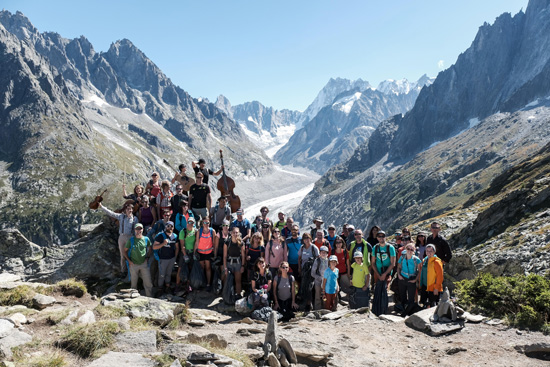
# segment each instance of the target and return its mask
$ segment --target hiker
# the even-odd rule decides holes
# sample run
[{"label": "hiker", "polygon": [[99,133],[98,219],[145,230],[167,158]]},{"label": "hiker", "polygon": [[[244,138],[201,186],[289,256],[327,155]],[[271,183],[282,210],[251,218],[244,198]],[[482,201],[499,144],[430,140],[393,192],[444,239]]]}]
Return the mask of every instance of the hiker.
[{"label": "hiker", "polygon": [[212,290],[212,278],[211,263],[214,252],[214,245],[218,239],[216,233],[209,225],[210,223],[206,217],[205,219],[203,219],[195,242],[194,253],[195,260],[201,261],[200,262],[201,267],[206,274],[207,286],[206,291],[209,292]]},{"label": "hiker", "polygon": [[189,193],[189,206],[195,215],[196,218],[204,219],[208,218],[208,208],[210,208],[211,202],[212,200],[210,187],[207,184],[203,183],[203,175],[200,171],[196,175],[196,183],[191,186]]},{"label": "hiker", "polygon": [[238,228],[234,227],[232,231],[230,240],[226,243],[224,243],[223,254],[223,267],[226,280],[228,271],[233,273],[235,281],[235,290],[238,298],[241,298],[242,286],[242,275],[245,269],[245,247]]},{"label": "hiker", "polygon": [[427,308],[434,306],[439,302],[439,293],[443,291],[442,282],[443,284],[443,262],[436,254],[436,247],[432,244],[428,244],[426,247],[426,256],[422,262],[420,281],[420,302]]},{"label": "hiker", "polygon": [[123,198],[125,199],[129,199],[134,200],[134,204],[136,203],[140,203],[142,198],[144,194],[144,188],[141,184],[140,186],[139,184],[135,186],[132,194],[128,195],[127,194],[126,189],[126,185],[122,183],[123,193]]},{"label": "hiker", "polygon": [[143,195],[141,201],[141,206],[138,210],[138,221],[144,226],[143,230],[145,234],[157,220],[156,210],[154,210],[150,205],[149,197],[147,195]]},{"label": "hiker", "polygon": [[261,232],[262,220],[261,215],[257,215],[254,220],[251,226],[251,234],[253,234]]},{"label": "hiker", "polygon": [[271,291],[273,277],[269,270],[266,266],[264,257],[261,257],[256,260],[254,267],[254,272],[251,281],[251,293],[248,298],[248,303],[252,305],[252,309],[260,308],[269,306],[269,295]]},{"label": "hiker", "polygon": [[334,249],[334,243],[337,238],[341,238],[340,236],[336,234],[336,228],[332,223],[328,228],[328,234],[325,238],[328,242],[330,245],[329,249],[333,249],[331,250],[333,253]]},{"label": "hiker", "polygon": [[261,234],[263,239],[263,243],[266,244],[271,240],[271,226],[269,222],[262,222],[261,227]]},{"label": "hiker", "polygon": [[364,307],[369,307],[370,293],[369,287],[370,283],[369,262],[363,262],[364,257],[362,252],[358,251],[353,254],[354,260],[350,267],[353,269],[351,282],[350,301],[350,308],[354,309]]},{"label": "hiker", "polygon": [[186,200],[182,200],[179,204],[179,209],[176,214],[175,217],[175,228],[176,234],[179,234],[179,232],[187,227],[187,222],[190,218],[194,218],[194,214],[190,209],[189,211],[188,203]]},{"label": "hiker", "polygon": [[173,221],[168,221],[164,231],[157,235],[153,244],[153,250],[158,250],[159,262],[159,266],[158,287],[162,289],[164,286],[164,293],[169,294],[173,293],[170,287],[172,271],[179,252],[179,245],[177,241],[177,237],[175,233],[173,233],[174,225]]},{"label": "hiker", "polygon": [[246,261],[248,270],[247,273],[247,280],[251,281],[254,269],[254,265],[257,259],[261,257],[265,259],[265,249],[262,234],[258,233],[253,234],[251,239],[250,244],[246,250]]},{"label": "hiker", "polygon": [[294,220],[292,217],[288,217],[286,220],[286,224],[284,228],[281,229],[281,235],[282,239],[286,240],[287,238],[291,236],[292,228],[294,224]]},{"label": "hiker", "polygon": [[324,236],[322,231],[316,231],[313,244],[319,249],[323,246],[327,247],[330,254],[331,252],[332,254],[332,247],[329,242],[330,241],[326,240]]},{"label": "hiker", "polygon": [[323,299],[325,299],[324,304],[324,309],[332,311],[337,311],[337,295],[339,292],[338,277],[339,279],[339,271],[337,267],[338,263],[338,259],[335,255],[331,255],[328,260],[329,262],[329,267],[324,271],[321,289],[321,294]]},{"label": "hiker", "polygon": [[302,244],[302,239],[299,235],[299,228],[296,224],[292,226],[291,236],[286,238],[285,242],[288,252],[288,261],[291,272],[295,277],[299,283],[299,271],[300,267],[299,262],[299,252],[301,248]]},{"label": "hiker", "polygon": [[404,245],[405,253],[399,258],[397,271],[399,282],[399,298],[404,309],[402,315],[404,317],[410,315],[414,309],[416,298],[417,283],[419,282],[420,271],[421,267],[421,261],[415,254],[415,247],[410,241]]},{"label": "hiker", "polygon": [[145,188],[145,193],[156,200],[157,195],[159,194],[161,190],[159,173],[155,171],[156,172],[153,172],[151,176],[151,180],[149,180]]},{"label": "hiker", "polygon": [[336,256],[338,263],[337,267],[339,273],[338,278],[339,289],[340,291],[343,287],[346,291],[350,284],[348,273],[348,269],[350,265],[350,261],[348,255],[348,251],[344,245],[343,239],[337,236],[334,243],[335,247],[333,248],[332,255]]},{"label": "hiker", "polygon": [[[176,216],[180,209],[180,203],[184,201],[188,202],[188,198],[187,194],[183,194],[183,187],[181,184],[177,184],[176,187],[176,192],[172,197],[170,200],[170,204],[172,211],[171,221],[175,221]],[[179,228],[178,230],[176,226],[176,228],[179,233]]]},{"label": "hiker", "polygon": [[222,224],[225,220],[231,220],[231,209],[227,203],[227,198],[224,196],[220,196],[217,201],[216,205],[210,209],[210,219],[212,228],[218,232],[221,230]]},{"label": "hiker", "polygon": [[355,227],[351,224],[349,224],[348,227],[348,234],[346,238],[346,246],[348,250],[349,250],[351,246],[351,241],[352,243],[355,239]]},{"label": "hiker", "polygon": [[[409,228],[403,228],[402,231],[402,243],[401,241],[402,246],[400,250],[398,248],[397,255],[398,260],[401,256],[403,254],[406,252],[406,248],[408,244],[412,244],[412,239],[410,234],[410,230],[407,229]],[[416,248],[415,250],[415,256],[416,254]],[[414,248],[414,243],[413,246]]]},{"label": "hiker", "polygon": [[[363,233],[361,229],[355,230],[353,235],[355,239],[350,244],[350,250],[349,248],[350,253],[354,253],[360,251],[363,255],[363,259],[369,259],[373,252],[373,248],[369,242],[363,238]],[[355,260],[351,259],[350,261],[352,262]]]},{"label": "hiker", "polygon": [[375,225],[370,229],[368,238],[366,239],[369,244],[371,245],[371,250],[378,242],[377,236],[378,232],[382,229],[379,226]]},{"label": "hiker", "polygon": [[450,248],[449,244],[446,239],[439,234],[441,229],[439,222],[433,222],[430,227],[432,233],[427,239],[427,244],[434,244],[436,249],[436,254],[439,259],[445,264],[449,263],[452,257],[452,252]]},{"label": "hiker", "polygon": [[188,191],[183,190],[183,187],[190,187],[192,180],[186,173],[187,167],[185,164],[181,164],[178,166],[179,172],[176,172],[174,177],[172,178],[171,183],[174,184],[177,180],[181,186],[182,184],[182,194],[186,196],[188,196]]},{"label": "hiker", "polygon": [[195,227],[195,220],[193,216],[188,218],[186,228],[180,232],[178,237],[180,245],[181,254],[179,264],[179,270],[177,274],[176,287],[176,293],[181,288],[177,286],[181,284],[181,279],[184,274],[187,275],[185,291],[190,293],[191,289],[189,283],[189,277],[188,275],[191,269],[192,262],[194,261],[193,257],[194,247],[195,246],[197,229]]},{"label": "hiker", "polygon": [[416,236],[416,243],[415,243],[417,255],[420,259],[421,260],[423,260],[425,256],[426,242],[426,236],[424,232],[418,232]]},{"label": "hiker", "polygon": [[322,308],[323,304],[323,296],[324,292],[322,287],[323,283],[323,278],[326,270],[329,266],[328,256],[329,250],[327,246],[322,246],[319,251],[320,251],[319,255],[313,263],[311,270],[311,275],[314,280],[314,286],[313,309],[318,310]]},{"label": "hiker", "polygon": [[315,227],[311,229],[310,234],[313,237],[311,238],[316,238],[316,235],[317,231],[321,231],[323,234],[323,238],[327,236],[328,234],[328,232],[324,229],[322,227],[323,223],[324,223],[321,217],[318,217],[314,219],[313,222],[315,225]]},{"label": "hiker", "polygon": [[270,228],[274,227],[273,226],[273,222],[267,217],[267,215],[269,212],[269,210],[267,206],[263,206],[260,210],[261,216],[261,224],[268,223]]},{"label": "hiker", "polygon": [[238,218],[231,223],[231,228],[236,227],[238,228],[241,234],[242,239],[245,244],[249,242],[251,234],[251,225],[247,218],[243,218],[244,212],[243,208],[239,208],[236,213]]},{"label": "hiker", "polygon": [[395,266],[396,258],[396,252],[394,247],[386,243],[386,236],[384,231],[380,230],[377,234],[378,244],[374,246],[371,258],[371,265],[374,273],[375,285],[373,303],[373,313],[378,316],[387,312],[388,304],[388,300],[387,289],[392,279],[391,274],[392,270]]},{"label": "hiker", "polygon": [[124,249],[128,241],[134,233],[134,227],[138,222],[138,218],[133,215],[133,206],[129,203],[124,205],[122,213],[116,213],[110,210],[106,207],[99,203],[99,208],[103,210],[108,216],[115,219],[119,221],[119,234],[118,243],[119,251],[121,258],[120,262],[121,266],[121,271],[123,274],[126,270],[126,262],[124,256]]},{"label": "hiker", "polygon": [[152,297],[152,284],[151,277],[147,263],[147,259],[150,255],[151,249],[151,245],[149,239],[143,235],[143,226],[141,223],[137,223],[134,228],[135,232],[134,236],[127,240],[125,244],[125,249],[123,255],[123,260],[128,262],[130,276],[131,286],[132,289],[137,289],[138,280],[141,276],[145,290],[146,297]]},{"label": "hiker", "polygon": [[[224,246],[230,242],[231,238],[230,225],[228,220],[223,220],[222,224],[218,233],[218,242],[215,248],[215,252],[214,256],[217,260],[219,257],[220,266],[223,266],[224,250]],[[239,234],[240,236],[240,231]]]},{"label": "hiker", "polygon": [[[345,223],[342,228],[342,232],[341,232],[340,236],[344,241],[344,243],[346,243],[349,232],[348,227],[349,226],[348,223]],[[329,234],[330,236],[330,233]]]},{"label": "hiker", "polygon": [[170,189],[170,184],[168,180],[163,180],[161,186],[161,192],[157,195],[156,199],[157,207],[157,213],[159,217],[161,212],[168,210],[172,216],[172,212],[171,199],[173,195]]},{"label": "hiker", "polygon": [[[320,255],[320,251],[317,247],[312,245],[312,241],[310,233],[305,233],[302,237],[302,245],[299,251],[299,262],[298,260],[299,268],[299,272],[301,275],[301,270],[303,266],[308,260],[310,258],[316,259]],[[328,253],[328,247],[327,249],[327,255]]]},{"label": "hiker", "polygon": [[295,301],[296,291],[295,279],[293,275],[289,273],[289,264],[286,262],[282,262],[279,267],[279,271],[277,275],[273,280],[274,308],[283,315],[282,321],[288,321],[294,317],[294,311],[298,309],[298,306]]},{"label": "hiker", "polygon": [[196,176],[199,172],[202,174],[203,178],[203,183],[207,185],[208,185],[209,179],[209,175],[217,176],[221,174],[223,170],[224,166],[221,166],[220,170],[219,170],[215,172],[210,169],[206,169],[205,167],[206,161],[202,158],[201,158],[197,161],[192,161],[192,167]]},{"label": "hiker", "polygon": [[161,219],[157,220],[151,229],[148,231],[147,235],[152,241],[156,236],[156,235],[165,230],[166,224],[170,219],[171,215],[169,211],[163,211]]},{"label": "hiker", "polygon": [[283,261],[288,261],[288,250],[284,241],[281,237],[279,228],[276,225],[273,230],[272,237],[265,247],[266,259],[266,263],[269,270],[274,277],[278,272],[279,266]]},{"label": "hiker", "polygon": [[284,212],[280,211],[278,214],[278,220],[274,225],[274,229],[275,227],[278,228],[280,230],[282,230],[286,225],[285,216]]}]

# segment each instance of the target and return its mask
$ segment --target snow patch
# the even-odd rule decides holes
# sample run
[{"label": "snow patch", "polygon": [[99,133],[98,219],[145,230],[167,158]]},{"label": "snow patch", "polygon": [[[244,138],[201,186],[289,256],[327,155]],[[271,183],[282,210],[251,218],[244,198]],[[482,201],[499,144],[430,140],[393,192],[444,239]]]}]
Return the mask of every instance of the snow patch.
[{"label": "snow patch", "polygon": [[433,143],[427,148],[429,149],[435,146],[441,142],[442,141],[437,141]]},{"label": "snow patch", "polygon": [[260,212],[260,208],[264,206],[268,207],[271,213],[277,213],[281,211],[285,213],[288,213],[296,209],[305,196],[314,189],[314,182],[301,189],[297,191],[284,195],[274,198],[266,200],[245,208],[245,215],[249,216],[259,214]]},{"label": "snow patch", "polygon": [[362,92],[357,92],[353,94],[354,95],[344,97],[340,99],[333,104],[333,108],[335,108],[345,113],[345,114],[349,114],[351,111],[351,109],[356,101],[362,96]]},{"label": "snow patch", "polygon": [[478,117],[476,117],[469,120],[469,128],[472,128],[480,123],[480,121]]},{"label": "snow patch", "polygon": [[535,99],[535,100],[527,104],[525,107],[526,108],[537,106],[540,102],[539,99]]},{"label": "snow patch", "polygon": [[110,106],[105,100],[96,95],[89,95],[82,100],[83,103],[93,103],[100,107],[105,105]]}]

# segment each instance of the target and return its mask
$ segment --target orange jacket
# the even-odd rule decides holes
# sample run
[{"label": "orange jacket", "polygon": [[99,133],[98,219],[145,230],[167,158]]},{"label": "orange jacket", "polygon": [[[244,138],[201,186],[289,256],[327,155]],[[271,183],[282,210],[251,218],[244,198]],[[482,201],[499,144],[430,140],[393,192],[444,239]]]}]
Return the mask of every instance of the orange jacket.
[{"label": "orange jacket", "polygon": [[438,289],[441,293],[443,290],[442,286],[443,280],[443,263],[438,257],[434,256],[428,259],[427,276],[427,291],[433,292],[434,289]]}]

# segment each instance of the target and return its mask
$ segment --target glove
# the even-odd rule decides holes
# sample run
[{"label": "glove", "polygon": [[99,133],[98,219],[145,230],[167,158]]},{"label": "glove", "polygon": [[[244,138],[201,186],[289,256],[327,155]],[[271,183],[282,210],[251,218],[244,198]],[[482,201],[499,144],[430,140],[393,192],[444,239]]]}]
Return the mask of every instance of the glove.
[{"label": "glove", "polygon": [[190,259],[188,255],[185,255],[184,257],[184,261],[185,263],[189,263],[190,261]]},{"label": "glove", "polygon": [[194,260],[198,261],[200,258],[199,254],[198,253],[194,253]]}]

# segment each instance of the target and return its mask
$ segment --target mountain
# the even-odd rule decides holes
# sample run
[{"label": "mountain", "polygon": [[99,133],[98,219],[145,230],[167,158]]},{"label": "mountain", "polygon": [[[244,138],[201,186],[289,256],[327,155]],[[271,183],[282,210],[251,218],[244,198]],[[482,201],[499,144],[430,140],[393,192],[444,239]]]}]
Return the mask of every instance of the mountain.
[{"label": "mountain", "polygon": [[[344,161],[351,156],[354,150],[368,139],[380,122],[394,115],[406,113],[413,105],[422,87],[431,84],[432,80],[426,76],[422,76],[416,83],[410,83],[405,79],[398,81],[389,80],[381,83],[377,89],[372,88],[368,82],[358,81],[353,82],[342,79],[330,80],[311,106],[319,106],[321,101],[328,104],[319,110],[317,114],[292,136],[286,145],[275,154],[274,159],[281,164],[290,164],[309,168],[321,174],[325,172],[331,167]],[[345,90],[334,96],[337,87]],[[333,95],[333,99],[329,101],[328,97]],[[351,89],[345,88],[356,85]]]},{"label": "mountain", "polygon": [[[347,161],[332,169],[322,177],[301,204],[295,219],[306,223],[316,216],[322,214],[326,222],[350,221],[364,229],[376,223],[391,232],[406,225],[455,211],[491,184],[492,180],[529,157],[536,159],[536,153],[550,141],[548,122],[550,118],[550,86],[547,69],[550,58],[550,44],[546,36],[550,28],[550,1],[531,1],[526,11],[513,16],[504,13],[491,25],[486,24],[481,27],[470,48],[460,55],[455,65],[440,73],[432,85],[422,89],[413,108],[404,116],[396,116],[381,123],[366,143],[360,146]],[[483,239],[473,239],[469,246],[476,246]],[[473,218],[464,217],[459,220],[466,223]]]},{"label": "mountain", "polygon": [[164,157],[174,165],[203,157],[214,167],[219,166],[218,150],[223,147],[226,168],[237,176],[257,176],[271,167],[271,162],[261,149],[255,148],[239,125],[211,103],[193,97],[176,85],[142,52],[128,40],[117,41],[105,52],[96,53],[90,42],[84,37],[68,40],[55,33],[40,33],[21,12],[14,14],[2,10],[0,17],[0,92],[4,98],[0,110],[0,137],[7,143],[1,146],[0,184],[1,200],[0,221],[3,227],[17,227],[28,238],[39,245],[65,243],[76,238],[79,225],[97,219],[98,215],[87,210],[87,203],[105,187],[110,190],[105,202],[113,208],[121,202],[120,185],[126,181],[130,192],[135,183],[145,183],[152,170],[158,170],[163,178],[171,178],[174,172],[162,162]]},{"label": "mountain", "polygon": [[225,96],[219,95],[215,103],[216,107],[225,112],[231,118],[238,122],[247,134],[250,139],[259,147],[265,150],[268,156],[272,156],[280,147],[286,143],[295,130],[298,122],[302,114],[301,112],[286,109],[280,110],[276,110],[271,107],[267,107],[257,101],[248,102],[234,106],[229,101]]}]

